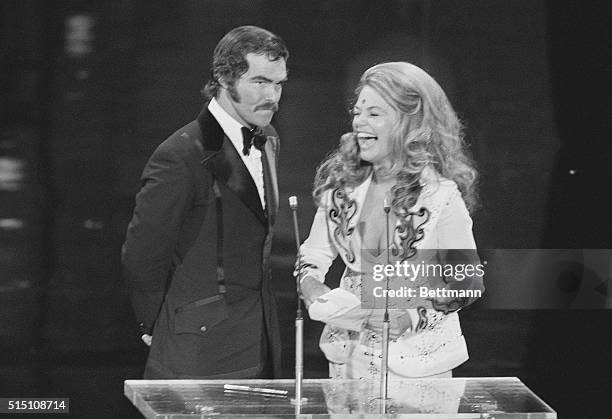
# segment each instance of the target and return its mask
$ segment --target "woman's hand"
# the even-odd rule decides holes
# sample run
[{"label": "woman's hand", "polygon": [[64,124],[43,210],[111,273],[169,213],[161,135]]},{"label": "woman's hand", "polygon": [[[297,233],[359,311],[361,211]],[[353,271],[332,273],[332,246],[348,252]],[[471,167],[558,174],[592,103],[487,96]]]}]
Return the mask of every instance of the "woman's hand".
[{"label": "woman's hand", "polygon": [[454,312],[458,310],[467,304],[467,298],[463,297],[436,297],[427,299],[431,300],[432,306],[435,310],[443,312],[446,315],[450,313]]},{"label": "woman's hand", "polygon": [[303,300],[307,309],[317,298],[331,290],[329,287],[312,277],[307,277],[302,280],[300,288],[301,288],[301,297]]}]

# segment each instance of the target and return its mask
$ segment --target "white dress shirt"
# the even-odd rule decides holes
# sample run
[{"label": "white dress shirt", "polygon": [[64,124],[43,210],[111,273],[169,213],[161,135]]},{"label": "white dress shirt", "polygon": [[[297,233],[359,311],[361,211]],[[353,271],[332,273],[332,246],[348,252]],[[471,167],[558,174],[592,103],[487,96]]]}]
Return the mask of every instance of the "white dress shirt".
[{"label": "white dress shirt", "polygon": [[261,151],[254,147],[251,147],[249,155],[245,156],[242,151],[243,149],[243,138],[242,129],[243,125],[237,121],[226,112],[214,98],[209,103],[208,108],[232,143],[237,151],[250,174],[258,191],[263,210],[266,208],[265,201],[265,197],[263,173],[263,167],[261,159],[262,154]]}]

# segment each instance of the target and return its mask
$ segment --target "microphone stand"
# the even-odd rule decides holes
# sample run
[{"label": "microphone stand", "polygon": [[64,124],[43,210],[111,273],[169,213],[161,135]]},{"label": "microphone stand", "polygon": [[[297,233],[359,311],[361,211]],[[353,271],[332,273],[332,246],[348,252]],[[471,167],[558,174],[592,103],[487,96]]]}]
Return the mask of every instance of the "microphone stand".
[{"label": "microphone stand", "polygon": [[[381,406],[381,414],[386,414],[386,410],[388,387],[388,361],[389,339],[389,331],[390,327],[389,320],[388,305],[389,279],[387,274],[386,277],[385,310],[383,319],[382,348],[381,373],[380,392],[382,401]],[[386,220],[386,235],[387,265],[390,265],[389,225],[389,217],[390,207],[387,197],[384,200],[384,209]]]},{"label": "microphone stand", "polygon": [[[293,401],[295,404],[295,415],[301,414],[301,404],[307,400],[302,398],[303,361],[303,323],[301,293],[301,267],[296,279],[297,299],[297,306],[295,324],[295,398]],[[292,212],[294,231],[297,253],[299,258],[300,246],[300,238],[297,215],[298,201],[296,196],[289,196],[289,205]]]}]

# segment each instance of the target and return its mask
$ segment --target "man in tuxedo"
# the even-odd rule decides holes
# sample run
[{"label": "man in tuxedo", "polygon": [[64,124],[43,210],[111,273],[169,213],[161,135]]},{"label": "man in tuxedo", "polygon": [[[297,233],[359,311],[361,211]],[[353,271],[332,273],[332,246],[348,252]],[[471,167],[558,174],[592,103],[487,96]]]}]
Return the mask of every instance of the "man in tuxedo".
[{"label": "man in tuxedo", "polygon": [[280,342],[275,300],[271,290],[270,252],[273,226],[278,206],[276,169],[279,147],[278,135],[270,123],[280,99],[283,84],[287,78],[286,62],[289,54],[282,39],[268,31],[254,26],[242,26],[232,30],[221,39],[214,51],[210,79],[203,90],[207,102],[196,120],[179,129],[160,145],[150,158],[142,174],[142,187],[136,197],[136,204],[122,251],[122,261],[133,307],[141,328],[142,340],[151,347],[144,373],[145,379],[196,378],[222,379],[272,378],[280,375]]}]

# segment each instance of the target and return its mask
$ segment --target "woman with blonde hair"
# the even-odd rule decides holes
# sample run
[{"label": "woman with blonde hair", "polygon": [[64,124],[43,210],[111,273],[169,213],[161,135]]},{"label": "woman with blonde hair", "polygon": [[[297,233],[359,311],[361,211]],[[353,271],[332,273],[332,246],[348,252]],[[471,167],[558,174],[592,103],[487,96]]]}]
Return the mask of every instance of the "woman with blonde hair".
[{"label": "woman with blonde hair", "polygon": [[[475,182],[477,174],[463,140],[462,126],[445,93],[435,80],[419,67],[405,62],[388,62],[371,67],[363,74],[356,90],[357,97],[353,107],[352,131],[342,136],[338,148],[329,155],[317,169],[313,195],[318,208],[309,236],[300,248],[300,257],[297,264],[303,299],[308,307],[330,290],[324,283],[326,274],[335,257],[340,256],[347,266],[339,287],[361,298],[365,268],[374,264],[409,260],[424,249],[433,249],[438,256],[441,249],[476,249],[469,210],[476,204]],[[450,377],[453,369],[468,359],[466,344],[461,331],[457,310],[472,302],[474,298],[437,298],[412,300],[406,309],[390,310],[389,380],[409,377]],[[354,327],[340,327],[328,322],[321,337],[320,346],[330,363],[330,376],[338,378],[380,378],[382,316],[379,311],[362,308],[359,320]],[[482,277],[465,282],[460,286],[483,291]],[[451,287],[445,279],[441,284]]]}]

